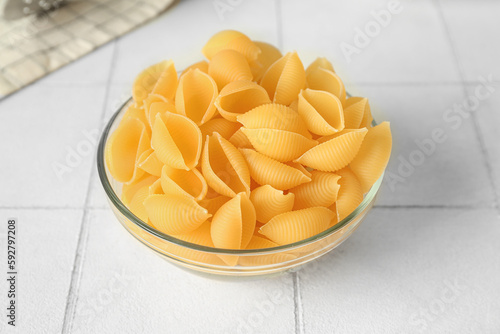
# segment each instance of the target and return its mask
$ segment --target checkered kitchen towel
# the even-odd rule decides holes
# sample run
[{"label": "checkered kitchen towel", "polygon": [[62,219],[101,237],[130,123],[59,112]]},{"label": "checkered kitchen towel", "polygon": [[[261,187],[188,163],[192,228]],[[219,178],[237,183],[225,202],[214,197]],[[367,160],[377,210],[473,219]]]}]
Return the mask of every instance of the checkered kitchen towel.
[{"label": "checkered kitchen towel", "polygon": [[[172,4],[175,0],[86,0],[66,3],[58,9],[36,15],[26,16],[20,20],[10,21],[0,19],[0,99],[30,83],[88,53],[100,46],[142,24],[156,16]],[[27,3],[31,0],[12,0]]]}]

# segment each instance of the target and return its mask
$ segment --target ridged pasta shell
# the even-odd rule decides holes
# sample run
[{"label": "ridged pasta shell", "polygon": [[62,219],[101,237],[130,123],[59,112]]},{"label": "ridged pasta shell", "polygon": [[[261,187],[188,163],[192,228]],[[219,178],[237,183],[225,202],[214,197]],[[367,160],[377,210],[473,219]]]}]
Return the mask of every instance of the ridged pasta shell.
[{"label": "ridged pasta shell", "polygon": [[289,189],[303,183],[310,182],[311,178],[306,175],[301,171],[266,156],[252,149],[240,149],[248,165],[252,179],[254,179],[258,184],[263,185],[270,184],[274,189],[285,190]]},{"label": "ridged pasta shell", "polygon": [[265,128],[283,130],[294,132],[302,135],[307,138],[311,138],[311,136],[307,129],[307,127],[303,120],[298,113],[298,112],[286,106],[273,103],[264,104],[253,109],[244,114],[237,117],[237,121],[243,124],[247,129],[254,129]]},{"label": "ridged pasta shell", "polygon": [[241,131],[240,127],[230,138],[229,140],[235,147],[240,148],[253,148],[253,147],[247,136]]},{"label": "ridged pasta shell", "polygon": [[146,174],[140,178],[131,183],[127,184],[123,184],[121,195],[121,201],[128,207],[133,197],[137,191],[141,188],[145,186],[149,187],[152,184],[160,178],[152,175]]},{"label": "ridged pasta shell", "polygon": [[163,233],[175,235],[188,233],[196,229],[211,216],[206,209],[198,205],[195,200],[186,196],[178,195],[151,195],[144,201],[144,205],[147,211],[149,218],[154,226]]},{"label": "ridged pasta shell", "polygon": [[[142,71],[135,79],[132,90],[132,95],[135,102],[141,105],[143,102],[153,90],[161,77],[163,78],[164,83],[168,77],[170,83],[170,81],[174,82],[174,79],[168,74],[172,72],[172,70],[175,75],[175,85],[177,82],[177,74],[173,62],[170,60],[166,60],[159,63],[153,65]],[[173,85],[174,93],[176,87]],[[161,84],[161,88],[165,85]],[[158,89],[160,90],[160,86]]]},{"label": "ridged pasta shell", "polygon": [[304,165],[321,171],[334,172],[348,165],[355,157],[367,133],[367,128],[353,130],[337,136],[335,136],[331,139],[314,147],[300,157],[295,161]]},{"label": "ridged pasta shell", "polygon": [[335,73],[334,67],[333,66],[330,61],[329,61],[324,57],[318,57],[307,67],[306,72],[306,76],[310,73],[318,69],[318,68],[322,68],[330,71],[334,73]]},{"label": "ridged pasta shell", "polygon": [[[296,256],[282,252],[283,253],[275,253],[263,255],[252,255],[240,256],[239,260],[239,264],[243,266],[258,266],[267,265],[286,262],[296,259]],[[278,247],[279,245],[263,237],[257,236],[254,235],[250,241],[246,249],[263,249],[275,247]]]},{"label": "ridged pasta shell", "polygon": [[149,187],[148,185],[144,185],[136,191],[131,200],[129,205],[128,206],[129,210],[137,217],[144,222],[147,222],[148,218],[148,215],[146,209],[143,204],[144,200],[149,196]]},{"label": "ridged pasta shell", "polygon": [[219,32],[212,36],[202,49],[202,52],[209,61],[219,52],[226,49],[235,50],[244,56],[249,62],[257,60],[261,52],[260,48],[248,37],[242,33],[234,30],[225,30]]},{"label": "ridged pasta shell", "polygon": [[128,107],[124,114],[120,123],[125,121],[125,120],[129,118],[133,118],[137,119],[145,125],[148,129],[148,134],[151,134],[151,129],[148,121],[145,114],[144,109],[143,107],[138,107],[135,103],[128,106]]},{"label": "ridged pasta shell", "polygon": [[255,45],[260,48],[261,52],[258,57],[256,61],[250,63],[251,70],[255,81],[259,82],[263,75],[272,64],[283,56],[279,49],[270,44],[264,42],[254,41]]},{"label": "ridged pasta shell", "polygon": [[269,185],[263,185],[253,190],[250,195],[250,198],[256,210],[256,217],[258,222],[267,223],[272,218],[277,215],[289,211],[291,211],[294,205],[294,201],[295,195],[292,193],[284,194],[283,191],[275,189]]},{"label": "ridged pasta shell", "polygon": [[212,58],[209,64],[208,73],[216,82],[220,91],[228,84],[235,81],[251,81],[253,77],[248,63],[243,55],[233,50],[222,50]]},{"label": "ridged pasta shell", "polygon": [[207,135],[211,135],[215,132],[219,133],[222,137],[229,140],[234,133],[242,126],[238,123],[229,121],[224,118],[214,118],[204,124],[200,126],[200,129],[202,134],[202,138],[206,138]]},{"label": "ridged pasta shell", "polygon": [[[161,179],[159,179],[149,186],[149,189],[148,194],[151,195],[160,194],[164,194],[163,190],[161,186]],[[141,204],[143,204],[142,201]]]},{"label": "ridged pasta shell", "polygon": [[130,117],[121,121],[120,125],[112,134],[106,144],[106,149],[105,157],[108,168],[112,176],[118,181],[124,183],[132,182],[143,175],[144,171],[136,167],[136,163],[144,152],[150,148],[149,137],[145,124],[138,119]]},{"label": "ridged pasta shell", "polygon": [[297,210],[312,207],[320,206],[329,207],[337,200],[337,196],[340,188],[339,183],[340,176],[329,172],[311,171],[311,177],[312,181],[298,186],[289,190],[291,193],[295,194],[295,199],[294,210]]},{"label": "ridged pasta shell", "polygon": [[169,112],[173,113],[177,113],[174,103],[168,100],[165,103],[164,101],[158,102],[154,102],[147,106],[145,102],[145,111],[148,121],[148,123],[152,129],[155,120],[156,118],[156,114],[161,113]]},{"label": "ridged pasta shell", "polygon": [[350,170],[349,166],[336,172],[337,174],[341,176],[339,183],[340,187],[336,204],[335,208],[337,211],[339,222],[345,218],[351,213],[362,203],[363,199],[363,190],[360,182],[354,173]]},{"label": "ridged pasta shell", "polygon": [[323,68],[317,68],[316,70],[312,70],[307,76],[307,87],[316,90],[321,90],[329,92],[338,97],[342,104],[344,104],[346,100],[346,94],[345,87],[341,79],[333,72]]},{"label": "ridged pasta shell", "polygon": [[374,127],[369,129],[362,144],[356,156],[349,165],[351,169],[358,178],[362,186],[363,192],[364,193],[368,192],[371,187],[383,173],[387,165],[390,158],[392,146],[392,137],[389,122],[384,122]]},{"label": "ridged pasta shell", "polygon": [[194,198],[195,200],[200,201],[206,196],[208,188],[206,181],[200,172],[195,168],[188,171],[169,167],[165,165],[162,170],[161,175],[161,186],[165,194],[170,195],[182,195]]},{"label": "ridged pasta shell", "polygon": [[367,98],[357,97],[351,97],[346,100],[344,110],[344,116],[345,120],[346,128],[363,128],[361,127],[371,128],[373,119],[371,112],[370,106]]},{"label": "ridged pasta shell", "polygon": [[196,124],[191,120],[185,116],[167,112],[163,114],[157,114],[154,125],[151,143],[156,155],[161,162],[173,168],[189,170],[196,166],[200,157],[202,146],[201,132]]},{"label": "ridged pasta shell", "polygon": [[310,178],[311,178],[312,175],[310,171],[306,169],[303,165],[297,162],[291,161],[287,162],[285,162],[285,164],[296,169],[300,170],[302,173]]},{"label": "ridged pasta shell", "polygon": [[331,220],[334,219],[335,215],[332,211],[324,207],[314,207],[300,210],[287,212],[276,216],[269,221],[269,222],[260,228],[260,233],[279,245],[284,245],[303,240],[313,236],[325,230],[329,227]]},{"label": "ridged pasta shell", "polygon": [[218,211],[221,206],[231,199],[232,198],[220,195],[219,196],[212,198],[208,199],[206,198],[200,201],[199,202],[200,205],[208,210],[209,213],[213,215]]},{"label": "ridged pasta shell", "polygon": [[298,112],[307,125],[308,130],[315,134],[323,136],[331,135],[344,129],[344,115],[341,102],[338,98],[329,92],[307,89],[299,93],[298,104]]},{"label": "ridged pasta shell", "polygon": [[290,52],[271,65],[262,78],[260,84],[265,88],[273,102],[281,104],[288,105],[296,99],[298,94],[305,86],[306,82],[305,71],[302,63],[296,52]]},{"label": "ridged pasta shell", "polygon": [[235,197],[237,193],[243,192],[250,193],[250,174],[246,162],[242,155],[230,142],[223,138],[217,132],[212,135],[206,138],[201,164],[203,174],[209,186],[215,190],[219,194],[229,197]]},{"label": "ridged pasta shell", "polygon": [[229,83],[223,88],[215,101],[215,105],[221,116],[232,122],[236,122],[238,116],[243,114],[256,107],[270,102],[267,92],[260,86],[254,82],[244,80],[240,80]]},{"label": "ridged pasta shell", "polygon": [[163,71],[161,73],[155,85],[152,90],[151,94],[157,94],[171,100],[174,99],[176,92],[178,80],[177,73],[173,61],[169,60]]},{"label": "ridged pasta shell", "polygon": [[161,170],[163,166],[163,164],[157,157],[153,149],[149,149],[143,153],[139,158],[136,164],[138,168],[139,168],[152,175],[158,176],[158,178],[161,174]]},{"label": "ridged pasta shell", "polygon": [[317,145],[317,141],[309,139],[297,133],[288,131],[262,128],[263,129],[248,129],[242,126],[241,130],[248,138],[252,144],[253,147],[259,152],[278,161],[283,162],[294,160],[313,147]]},{"label": "ridged pasta shell", "polygon": [[207,74],[197,69],[193,70],[190,70],[180,78],[179,84],[176,92],[175,101],[175,106],[178,113],[186,116],[193,120],[197,125],[201,125],[214,117],[216,110],[214,103],[218,93],[217,85],[213,79]]},{"label": "ridged pasta shell", "polygon": [[203,60],[189,66],[186,68],[184,70],[181,74],[181,76],[182,76],[190,70],[194,70],[197,69],[204,73],[208,74],[208,62],[204,60]]}]

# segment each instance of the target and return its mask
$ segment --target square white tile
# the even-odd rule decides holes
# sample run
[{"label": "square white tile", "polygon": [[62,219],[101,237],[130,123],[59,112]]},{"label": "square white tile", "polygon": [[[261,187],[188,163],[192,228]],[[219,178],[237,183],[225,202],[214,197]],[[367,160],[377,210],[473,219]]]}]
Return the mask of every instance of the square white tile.
[{"label": "square white tile", "polygon": [[283,47],[285,51],[298,50],[306,66],[318,56],[324,56],[331,60],[336,70],[345,82],[429,82],[458,81],[459,77],[450,46],[435,6],[431,0],[407,2],[397,2],[401,5],[394,7],[388,5],[391,1],[372,1],[368,0],[349,2],[287,0],[281,1],[283,29]]},{"label": "square white tile", "polygon": [[305,333],[459,333],[497,333],[500,329],[500,320],[496,315],[500,310],[499,294],[500,260],[497,255],[500,250],[497,240],[500,233],[500,222],[494,210],[480,210],[374,209],[355,233],[336,250],[299,272]]},{"label": "square white tile", "polygon": [[292,279],[289,274],[274,279],[238,282],[210,279],[187,272],[165,261],[134,239],[119,223],[110,210],[94,210],[89,213],[89,234],[75,314],[71,329],[71,333],[87,333],[144,332],[157,333],[167,330],[174,333],[262,333],[266,332],[287,333],[294,332],[294,312]]},{"label": "square white tile", "polygon": [[7,218],[17,218],[16,244],[18,281],[17,286],[17,316],[16,327],[6,325],[5,308],[2,312],[2,320],[0,324],[0,333],[34,334],[39,333],[60,333],[62,330],[66,304],[68,294],[82,216],[82,210],[10,210],[0,209],[0,216],[3,217],[0,226],[0,238],[1,242],[0,257],[2,261],[2,278],[0,282],[0,288],[2,292],[2,304],[6,307],[7,298],[6,294],[8,290],[5,272],[7,253],[6,240]]}]

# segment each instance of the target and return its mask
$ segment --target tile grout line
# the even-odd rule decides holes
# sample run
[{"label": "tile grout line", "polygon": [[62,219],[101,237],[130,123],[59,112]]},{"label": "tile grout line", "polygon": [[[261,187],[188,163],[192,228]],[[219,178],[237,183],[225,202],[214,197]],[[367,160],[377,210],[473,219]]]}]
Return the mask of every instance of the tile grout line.
[{"label": "tile grout line", "polygon": [[[78,298],[78,293],[82,272],[81,270],[85,253],[88,237],[88,214],[90,210],[89,204],[93,178],[95,175],[95,163],[92,163],[93,168],[91,170],[84,203],[83,212],[77,244],[69,288],[66,303],[61,333],[64,334],[70,333],[74,317],[76,310],[76,306]],[[117,43],[118,39],[113,40],[113,51],[110,63],[110,68],[106,85],[101,116],[99,119],[99,129],[102,128],[110,92],[111,80],[114,73],[118,51]],[[95,162],[96,157],[94,156],[93,162]]]},{"label": "tile grout line", "polygon": [[[479,146],[483,160],[483,163],[486,169],[487,175],[490,181],[493,200],[494,201],[493,206],[497,211],[500,216],[500,199],[497,193],[497,187],[493,173],[493,169],[491,165],[489,153],[486,147],[485,140],[478,121],[475,110],[470,112],[475,135],[476,133],[476,140]],[[433,0],[434,4],[437,10],[447,37],[460,78],[461,79],[464,98],[468,98],[468,89],[465,78],[464,70],[461,64],[449,26],[444,15],[440,0]]]},{"label": "tile grout line", "polygon": [[295,334],[304,334],[303,312],[303,308],[300,287],[300,281],[299,272],[297,271],[292,274],[293,286],[294,313],[295,323]]}]

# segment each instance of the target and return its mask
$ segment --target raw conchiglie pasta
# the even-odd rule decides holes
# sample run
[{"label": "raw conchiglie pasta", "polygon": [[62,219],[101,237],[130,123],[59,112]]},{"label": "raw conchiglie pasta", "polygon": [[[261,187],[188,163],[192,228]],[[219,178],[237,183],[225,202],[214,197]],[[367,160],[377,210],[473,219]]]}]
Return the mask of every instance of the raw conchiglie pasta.
[{"label": "raw conchiglie pasta", "polygon": [[318,142],[307,138],[297,133],[288,131],[262,128],[263,129],[248,129],[242,126],[241,130],[248,138],[252,144],[253,147],[259,152],[278,161],[283,162],[290,161],[299,157],[305,152],[315,146]]},{"label": "raw conchiglie pasta", "polygon": [[161,170],[163,166],[163,164],[157,157],[153,149],[149,149],[145,151],[142,154],[139,158],[137,162],[137,167],[152,175],[158,176],[158,178],[161,174]]},{"label": "raw conchiglie pasta", "polygon": [[207,59],[211,60],[219,51],[227,49],[234,50],[242,54],[250,62],[257,60],[261,52],[260,48],[245,35],[243,33],[233,30],[224,30],[212,36],[202,49],[202,52]]},{"label": "raw conchiglie pasta", "polygon": [[264,42],[254,41],[255,45],[260,48],[261,52],[258,57],[256,61],[250,63],[251,68],[253,76],[255,81],[259,82],[263,75],[272,64],[283,56],[279,49],[270,44]]},{"label": "raw conchiglie pasta", "polygon": [[284,194],[284,192],[276,189],[269,185],[264,185],[253,190],[250,195],[250,199],[254,205],[256,212],[257,221],[263,223],[267,223],[270,219],[279,214],[289,211],[291,211],[294,205],[294,201],[295,195],[292,193]]},{"label": "raw conchiglie pasta", "polygon": [[175,107],[177,112],[190,118],[199,126],[214,117],[216,110],[214,102],[218,94],[218,89],[214,80],[207,74],[197,69],[189,71],[180,78],[179,84],[176,92],[175,101]]},{"label": "raw conchiglie pasta", "polygon": [[367,128],[353,130],[337,136],[312,148],[295,161],[307,166],[322,171],[334,172],[348,165],[356,155],[362,143],[364,138],[367,133]]},{"label": "raw conchiglie pasta", "polygon": [[[258,255],[240,256],[239,260],[239,264],[243,266],[255,266],[268,265],[277,263],[281,263],[293,260],[297,257],[293,255],[285,253],[274,253],[267,255]],[[273,242],[268,239],[258,236],[254,235],[250,241],[246,249],[262,249],[269,248],[278,247],[279,245]]]},{"label": "raw conchiglie pasta", "polygon": [[388,122],[384,122],[374,127],[369,129],[356,157],[351,161],[350,166],[351,169],[358,178],[362,186],[363,193],[367,192],[383,173],[386,167],[390,157],[392,145],[392,138],[390,129],[390,125]]},{"label": "raw conchiglie pasta", "polygon": [[156,118],[156,114],[161,113],[169,112],[173,113],[177,113],[174,103],[168,100],[165,102],[155,102],[151,103],[147,108],[145,105],[145,111],[148,121],[148,123],[152,129],[155,120]]},{"label": "raw conchiglie pasta", "polygon": [[133,214],[141,220],[145,222],[147,222],[148,218],[148,215],[146,209],[143,204],[144,200],[149,196],[149,187],[148,185],[144,185],[144,186],[137,190],[132,198],[128,207]]},{"label": "raw conchiglie pasta", "polygon": [[302,63],[296,52],[290,52],[272,64],[263,76],[260,83],[262,87],[264,87],[273,101],[273,102],[281,104],[288,105],[296,99],[298,94],[305,86],[306,81],[304,68]]},{"label": "raw conchiglie pasta", "polygon": [[223,138],[217,132],[212,135],[206,138],[201,164],[203,175],[206,180],[208,185],[220,194],[229,197],[234,197],[238,193],[243,192],[250,193],[250,174],[246,162],[242,155],[230,142]]},{"label": "raw conchiglie pasta", "polygon": [[230,137],[229,141],[236,147],[241,148],[253,148],[253,147],[247,136],[241,131],[241,127]]},{"label": "raw conchiglie pasta", "polygon": [[208,73],[215,81],[219,89],[221,89],[231,82],[243,80],[246,81],[251,81],[253,77],[248,62],[242,54],[233,50],[223,50],[214,55],[209,64]]},{"label": "raw conchiglie pasta", "polygon": [[202,60],[187,67],[181,74],[181,76],[188,72],[189,70],[193,70],[197,69],[200,70],[200,71],[208,74],[208,62],[204,60]]},{"label": "raw conchiglie pasta", "polygon": [[231,199],[232,198],[220,195],[219,196],[212,198],[208,199],[206,198],[200,201],[199,202],[200,205],[208,210],[209,213],[213,215],[218,211],[221,206]]},{"label": "raw conchiglie pasta", "polygon": [[214,118],[209,121],[201,126],[200,127],[203,139],[208,135],[212,135],[215,132],[219,133],[222,137],[226,139],[230,139],[233,134],[242,126],[238,123],[229,121],[224,118]]},{"label": "raw conchiglie pasta", "polygon": [[136,167],[136,163],[142,154],[149,149],[149,136],[147,132],[146,127],[138,118],[128,118],[123,120],[109,139],[106,146],[106,162],[111,175],[118,181],[124,183],[132,182],[142,176],[144,172]]},{"label": "raw conchiglie pasta", "polygon": [[368,99],[360,97],[352,97],[347,100],[345,104],[344,111],[345,124],[346,128],[354,129],[363,127],[370,128],[373,120],[371,113],[369,104]]},{"label": "raw conchiglie pasta", "polygon": [[158,177],[153,175],[145,174],[140,178],[129,184],[124,184],[122,188],[121,199],[124,204],[128,206],[136,192],[140,189],[145,186],[149,187],[156,181],[159,179]]},{"label": "raw conchiglie pasta", "polygon": [[238,122],[239,122],[249,129],[254,129],[265,128],[290,131],[300,134],[308,138],[312,138],[307,129],[307,127],[300,115],[295,110],[283,105],[272,103],[268,104],[264,104],[253,109],[244,114],[237,117]]},{"label": "raw conchiglie pasta", "polygon": [[151,144],[158,159],[165,164],[173,168],[189,170],[195,167],[198,163],[201,152],[202,139],[200,130],[194,122],[185,116],[167,112],[164,114],[157,114],[153,129]]},{"label": "raw conchiglie pasta", "polygon": [[341,79],[333,72],[329,70],[322,68],[318,68],[311,71],[307,76],[307,87],[316,90],[321,90],[329,92],[338,97],[342,104],[346,101],[346,94],[345,87]]},{"label": "raw conchiglie pasta", "polygon": [[288,161],[290,162],[285,162],[285,164],[296,169],[300,170],[302,173],[310,178],[312,176],[311,172],[304,167],[304,166],[299,163],[292,161]]},{"label": "raw conchiglie pasta", "polygon": [[311,177],[312,181],[298,186],[289,190],[295,195],[295,199],[294,210],[297,210],[312,207],[320,206],[329,207],[337,200],[337,196],[340,188],[339,183],[340,176],[329,172],[311,171]]},{"label": "raw conchiglie pasta", "polygon": [[[161,186],[161,179],[159,179],[149,186],[149,191],[148,193],[149,195],[164,194],[163,190]],[[142,202],[141,203],[142,205]]]},{"label": "raw conchiglie pasta", "polygon": [[314,71],[319,68],[322,68],[328,70],[332,72],[335,72],[333,65],[324,57],[318,57],[307,67],[306,72],[306,76],[310,73]]},{"label": "raw conchiglie pasta", "polygon": [[173,67],[173,62],[169,60],[166,60],[149,67],[140,73],[136,78],[133,84],[132,94],[135,101],[140,105],[145,100],[152,91],[159,79],[165,71],[169,69],[169,67]]},{"label": "raw conchiglie pasta", "polygon": [[[121,121],[122,122],[129,118],[135,118],[137,119],[144,124],[147,125],[149,124],[147,119],[145,115],[144,109],[141,107],[139,107],[134,103],[129,106],[128,107]],[[147,129],[150,134],[151,129]]]},{"label": "raw conchiglie pasta", "polygon": [[313,236],[323,231],[328,228],[332,219],[334,219],[335,215],[332,211],[324,207],[314,207],[300,210],[287,212],[274,217],[268,223],[261,227],[260,233],[279,245],[284,245],[300,241]]},{"label": "raw conchiglie pasta", "polygon": [[338,217],[339,221],[344,219],[351,213],[360,205],[363,200],[363,190],[360,182],[353,172],[351,171],[349,167],[347,167],[336,172],[340,177],[339,183],[340,187],[337,200],[335,209],[337,210]]},{"label": "raw conchiglie pasta", "polygon": [[158,94],[168,99],[173,99],[175,95],[177,86],[177,72],[174,65],[173,61],[169,60],[165,66],[164,70],[161,73],[155,85],[152,90],[151,94]]},{"label": "raw conchiglie pasta", "polygon": [[311,178],[304,174],[302,171],[275,160],[251,149],[240,149],[248,165],[251,177],[260,185],[269,185],[276,189],[282,190],[286,190],[307,182],[311,181]]},{"label": "raw conchiglie pasta", "polygon": [[165,194],[170,195],[182,195],[195,198],[195,200],[200,201],[206,196],[208,188],[207,183],[199,171],[195,168],[188,171],[179,169],[175,169],[165,165],[162,170],[161,175],[161,186]]},{"label": "raw conchiglie pasta", "polygon": [[307,125],[308,129],[313,133],[322,136],[331,135],[344,129],[344,115],[341,102],[336,96],[328,92],[308,89],[305,89],[299,94],[298,105],[298,112]]},{"label": "raw conchiglie pasta", "polygon": [[260,86],[254,82],[243,80],[239,80],[227,84],[221,91],[215,101],[215,105],[221,116],[230,121],[236,122],[238,116],[245,113],[250,110],[263,104],[270,103],[269,97],[266,91]]},{"label": "raw conchiglie pasta", "polygon": [[206,209],[198,205],[195,200],[186,196],[178,195],[151,195],[143,201],[149,218],[154,226],[163,233],[170,234],[183,234],[191,232],[197,228],[211,216]]}]

